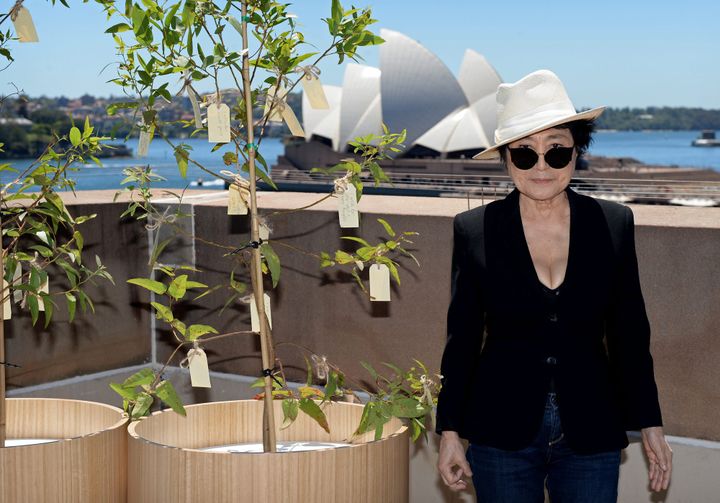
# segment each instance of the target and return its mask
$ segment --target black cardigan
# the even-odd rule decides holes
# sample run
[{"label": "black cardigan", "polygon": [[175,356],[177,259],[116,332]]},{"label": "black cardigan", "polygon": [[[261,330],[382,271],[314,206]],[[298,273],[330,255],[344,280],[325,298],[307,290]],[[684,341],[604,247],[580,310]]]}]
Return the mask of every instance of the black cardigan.
[{"label": "black cardigan", "polygon": [[510,450],[528,447],[540,429],[550,379],[553,375],[565,439],[579,453],[592,453],[624,448],[629,444],[625,431],[663,425],[649,348],[650,330],[640,286],[635,252],[633,214],[626,206],[582,196],[567,188],[571,216],[569,256],[565,278],[551,313],[524,237],[517,189],[505,198],[455,216],[450,303],[447,320],[447,340],[441,367],[443,385],[437,407],[437,431],[452,430],[474,443]]}]

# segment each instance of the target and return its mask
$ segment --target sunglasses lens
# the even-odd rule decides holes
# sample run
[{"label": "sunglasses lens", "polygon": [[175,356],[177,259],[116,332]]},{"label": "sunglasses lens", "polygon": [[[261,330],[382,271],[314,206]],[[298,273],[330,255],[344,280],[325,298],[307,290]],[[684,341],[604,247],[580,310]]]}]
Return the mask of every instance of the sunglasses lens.
[{"label": "sunglasses lens", "polygon": [[573,147],[554,147],[546,152],[544,155],[545,162],[552,168],[557,169],[565,168],[570,162],[572,157]]},{"label": "sunglasses lens", "polygon": [[512,148],[509,149],[512,162],[518,169],[525,170],[531,169],[538,161],[538,156],[536,152],[528,148]]}]

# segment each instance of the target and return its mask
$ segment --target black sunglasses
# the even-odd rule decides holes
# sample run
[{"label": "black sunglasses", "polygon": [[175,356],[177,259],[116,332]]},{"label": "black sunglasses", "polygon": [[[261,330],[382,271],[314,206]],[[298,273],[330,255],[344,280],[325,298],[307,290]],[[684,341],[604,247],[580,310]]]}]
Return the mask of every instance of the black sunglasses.
[{"label": "black sunglasses", "polygon": [[528,170],[534,167],[538,161],[539,155],[543,156],[546,164],[552,168],[557,169],[563,169],[570,163],[574,147],[563,147],[555,146],[548,150],[543,154],[539,154],[530,148],[526,147],[516,148],[508,148],[512,162],[518,169],[524,170]]}]

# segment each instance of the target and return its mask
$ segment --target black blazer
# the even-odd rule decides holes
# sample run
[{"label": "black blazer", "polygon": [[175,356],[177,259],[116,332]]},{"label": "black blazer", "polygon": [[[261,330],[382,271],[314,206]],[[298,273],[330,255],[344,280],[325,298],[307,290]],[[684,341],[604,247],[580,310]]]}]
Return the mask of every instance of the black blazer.
[{"label": "black blazer", "polygon": [[650,330],[638,277],[632,212],[626,206],[582,196],[567,188],[571,214],[569,255],[565,279],[554,302],[548,302],[548,294],[537,277],[525,238],[519,208],[519,193],[516,189],[504,199],[459,214],[455,217],[450,303],[447,320],[447,340],[441,367],[443,385],[437,407],[437,431],[452,430],[474,443],[510,450],[528,447],[540,429],[550,380],[553,375],[565,439],[579,453],[591,453],[624,448],[629,444],[625,431],[662,425],[649,342]]}]

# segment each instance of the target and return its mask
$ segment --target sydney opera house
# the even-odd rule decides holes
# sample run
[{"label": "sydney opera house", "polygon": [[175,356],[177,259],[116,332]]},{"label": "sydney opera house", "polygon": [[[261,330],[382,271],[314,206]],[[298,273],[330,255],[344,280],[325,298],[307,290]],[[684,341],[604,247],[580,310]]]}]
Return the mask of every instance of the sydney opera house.
[{"label": "sydney opera house", "polygon": [[313,108],[303,94],[302,117],[306,138],[288,142],[273,171],[276,176],[286,172],[296,176],[314,167],[330,166],[349,156],[348,142],[359,136],[382,133],[382,123],[392,132],[407,131],[405,150],[392,159],[381,163],[386,172],[416,179],[421,174],[461,175],[502,173],[502,166],[496,161],[473,161],[471,157],[491,144],[496,122],[495,92],[502,79],[482,55],[470,49],[466,50],[457,78],[440,59],[416,41],[396,31],[382,30],[380,35],[387,41],[380,46],[380,68],[356,64],[346,65],[342,86],[323,85],[330,108],[322,110]]},{"label": "sydney opera house", "polygon": [[387,42],[380,46],[380,68],[351,64],[346,66],[343,86],[324,86],[330,107],[329,111],[311,109],[306,97],[303,102],[303,120],[307,138],[311,141],[322,141],[337,152],[345,152],[348,142],[358,136],[381,133],[381,124],[385,123],[392,133],[407,129],[406,151],[400,155],[406,157],[468,158],[490,145],[495,127],[495,92],[502,79],[482,55],[470,49],[466,50],[457,79],[438,57],[417,42],[398,32],[383,29],[380,34]]}]

